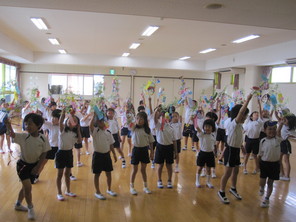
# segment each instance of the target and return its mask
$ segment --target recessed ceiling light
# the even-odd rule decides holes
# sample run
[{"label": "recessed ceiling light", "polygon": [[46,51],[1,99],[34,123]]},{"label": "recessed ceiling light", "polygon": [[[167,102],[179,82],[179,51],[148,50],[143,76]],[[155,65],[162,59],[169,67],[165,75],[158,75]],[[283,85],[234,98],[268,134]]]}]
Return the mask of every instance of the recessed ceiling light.
[{"label": "recessed ceiling light", "polygon": [[131,54],[129,53],[123,53],[122,55],[123,57],[127,57]]},{"label": "recessed ceiling light", "polygon": [[142,34],[142,36],[150,36],[160,27],[158,26],[149,26]]},{"label": "recessed ceiling light", "polygon": [[190,58],[192,57],[186,56],[179,58],[179,60],[185,60]]},{"label": "recessed ceiling light", "polygon": [[55,38],[48,38],[48,40],[49,40],[51,44],[56,45],[60,45],[59,41]]},{"label": "recessed ceiling light", "polygon": [[250,35],[245,37],[232,41],[232,43],[240,43],[254,39],[255,39],[261,36],[258,35]]},{"label": "recessed ceiling light", "polygon": [[203,50],[198,53],[200,53],[204,54],[207,53],[217,50],[214,48],[209,48],[204,50]]},{"label": "recessed ceiling light", "polygon": [[139,47],[140,45],[140,43],[132,43],[130,47],[128,48],[133,49],[135,49]]},{"label": "recessed ceiling light", "polygon": [[59,53],[63,54],[67,54],[66,50],[62,49],[60,49],[59,51],[58,49]]},{"label": "recessed ceiling light", "polygon": [[30,18],[31,20],[35,25],[38,29],[43,30],[48,30],[48,28],[46,24],[45,23],[42,18],[37,17],[34,17]]}]

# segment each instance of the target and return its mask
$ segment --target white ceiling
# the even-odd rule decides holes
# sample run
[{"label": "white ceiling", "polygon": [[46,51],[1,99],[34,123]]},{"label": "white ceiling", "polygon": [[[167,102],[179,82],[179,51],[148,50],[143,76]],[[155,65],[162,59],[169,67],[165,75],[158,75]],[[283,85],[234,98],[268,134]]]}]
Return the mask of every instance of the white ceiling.
[{"label": "white ceiling", "polygon": [[[48,1],[32,0],[28,1],[16,0],[0,0],[0,56],[23,63],[92,65],[101,66],[120,66],[150,68],[183,69],[205,71],[231,66],[261,65],[281,63],[287,58],[296,57],[296,0],[255,0],[251,1],[239,0],[139,0],[135,1],[131,0],[70,0]],[[30,17],[43,17],[51,28],[47,31],[40,31],[30,22]],[[240,44],[234,44],[230,41],[250,34],[259,34],[261,38]],[[148,25],[157,25],[161,27],[152,37],[140,37],[142,33]],[[207,4],[216,2],[223,4],[223,8],[216,10],[211,10],[204,8]],[[49,43],[47,37],[55,37],[59,39],[61,46],[54,46]],[[217,51],[207,54],[201,54],[197,52],[210,47],[217,48]],[[129,45],[134,42],[143,43],[137,50],[129,50]],[[60,47],[68,51],[69,55],[60,55],[57,51]],[[121,58],[122,52],[131,52],[130,58]],[[177,59],[184,56],[191,56],[191,60],[179,61]]]}]

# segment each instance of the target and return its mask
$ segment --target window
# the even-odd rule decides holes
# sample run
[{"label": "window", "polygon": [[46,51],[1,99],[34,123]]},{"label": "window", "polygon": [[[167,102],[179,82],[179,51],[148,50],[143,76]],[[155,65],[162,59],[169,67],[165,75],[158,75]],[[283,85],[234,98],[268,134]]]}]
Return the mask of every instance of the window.
[{"label": "window", "polygon": [[61,94],[65,92],[66,92],[67,86],[67,75],[62,75],[57,74],[53,75],[49,75],[49,90],[51,94]]},{"label": "window", "polygon": [[9,102],[13,99],[13,95],[16,90],[16,76],[17,68],[16,66],[4,64],[0,63],[0,75],[1,93],[1,98],[5,98],[7,102]]},{"label": "window", "polygon": [[83,86],[84,91],[83,95],[93,95],[93,85],[94,77],[92,76],[84,76],[84,82],[83,80],[84,86],[84,88]]},{"label": "window", "polygon": [[287,66],[289,67],[276,67],[272,69],[271,80],[272,83],[290,83],[291,81],[292,71],[291,67]]},{"label": "window", "polygon": [[296,83],[296,67],[293,67],[293,77],[292,82],[295,83]]},{"label": "window", "polygon": [[83,95],[83,76],[81,75],[68,75],[68,85],[67,89],[68,93],[72,92],[72,93],[80,95]]},{"label": "window", "polygon": [[94,85],[99,82],[100,83],[104,83],[104,77],[100,75],[88,75],[62,74],[51,74],[53,75],[49,75],[49,89],[52,94],[58,94],[69,93],[71,92],[78,95],[90,96],[94,95],[93,94]]}]

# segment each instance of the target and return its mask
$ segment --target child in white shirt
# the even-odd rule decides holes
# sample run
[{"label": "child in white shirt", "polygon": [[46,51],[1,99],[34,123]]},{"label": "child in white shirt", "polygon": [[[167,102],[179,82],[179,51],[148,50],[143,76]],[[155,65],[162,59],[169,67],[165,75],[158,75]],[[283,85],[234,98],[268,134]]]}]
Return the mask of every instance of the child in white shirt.
[{"label": "child in white shirt", "polygon": [[43,130],[48,130],[48,137],[49,143],[51,147],[51,150],[47,152],[46,158],[43,163],[43,164],[40,168],[35,178],[34,183],[37,183],[39,180],[39,176],[47,162],[49,161],[47,160],[53,160],[55,159],[55,155],[58,150],[58,146],[59,130],[60,129],[59,124],[59,120],[61,112],[61,110],[57,109],[53,111],[52,114],[51,122],[48,121],[44,122],[43,126],[42,127]]},{"label": "child in white shirt", "polygon": [[172,118],[170,124],[171,128],[172,127],[174,134],[174,136],[176,140],[177,147],[177,151],[179,155],[176,156],[176,162],[175,169],[175,173],[179,173],[179,161],[181,148],[182,130],[182,118],[177,111],[172,113]]},{"label": "child in white shirt", "polygon": [[[20,158],[17,163],[17,172],[22,184],[22,188],[19,192],[18,199],[15,205],[15,210],[22,211],[28,211],[28,219],[33,220],[35,219],[35,213],[33,208],[32,197],[32,187],[31,183],[32,175],[36,174],[43,163],[47,153],[50,149],[49,143],[47,139],[44,135],[38,133],[44,121],[42,117],[37,114],[31,113],[25,116],[24,121],[25,128],[28,133],[14,133],[10,123],[6,121],[7,128],[10,132],[10,136],[13,138],[13,142],[19,144],[21,150],[21,154]],[[27,208],[21,205],[22,201],[25,198],[29,208]]]},{"label": "child in white shirt", "polygon": [[121,140],[119,132],[119,126],[115,116],[115,110],[112,108],[108,108],[107,113],[108,129],[111,133],[115,141],[113,145],[114,147],[120,155],[120,157],[119,157],[122,161],[122,168],[126,168],[126,163],[123,151],[120,146]]},{"label": "child in white shirt", "polygon": [[217,151],[215,144],[215,137],[214,133],[216,130],[215,122],[211,119],[208,119],[204,121],[203,126],[203,131],[199,128],[197,124],[195,124],[195,125],[197,132],[197,136],[199,137],[200,145],[200,151],[197,157],[196,163],[198,167],[197,169],[196,180],[196,187],[201,187],[200,182],[200,178],[202,170],[206,164],[206,167],[207,179],[206,186],[210,188],[214,188],[214,187],[210,181],[211,175],[211,168],[215,168],[215,154]]},{"label": "child in white shirt", "polygon": [[70,180],[71,168],[73,168],[73,154],[72,150],[75,143],[81,143],[81,138],[79,120],[73,113],[69,114],[69,118],[67,118],[64,125],[65,113],[65,109],[63,109],[62,114],[59,121],[59,130],[60,128],[59,136],[59,148],[56,154],[55,161],[55,166],[58,170],[57,179],[57,192],[58,190],[57,199],[61,201],[65,199],[62,193],[62,178],[64,173],[65,179],[66,189],[65,196],[76,197],[76,194],[70,191]]},{"label": "child in white shirt", "polygon": [[242,125],[247,117],[249,111],[247,107],[252,97],[252,94],[250,94],[243,105],[236,105],[232,108],[231,113],[231,121],[228,125],[226,130],[228,134],[227,137],[227,146],[224,153],[224,161],[225,169],[223,177],[221,178],[220,189],[218,192],[219,199],[225,204],[229,204],[230,203],[228,199],[225,194],[225,191],[228,180],[232,176],[231,181],[232,183],[229,192],[235,196],[239,200],[243,199],[238,193],[236,189],[237,180],[237,176],[239,171],[240,161],[240,150],[242,146],[243,140],[243,127]]},{"label": "child in white shirt", "polygon": [[248,162],[251,152],[254,159],[255,165],[255,169],[253,170],[253,174],[255,174],[259,171],[259,167],[257,157],[257,155],[259,151],[260,133],[264,123],[263,124],[262,116],[261,114],[259,118],[259,112],[255,111],[251,113],[251,114],[248,121],[244,126],[245,136],[245,150],[246,154],[244,160],[244,169],[243,173],[248,175],[247,166]]},{"label": "child in white shirt", "polygon": [[270,121],[264,122],[264,127],[266,135],[266,138],[263,138],[260,142],[259,152],[260,172],[260,188],[259,195],[262,196],[264,195],[264,190],[266,182],[268,187],[266,195],[261,204],[263,208],[269,207],[269,199],[273,190],[273,186],[274,180],[279,180],[280,168],[280,163],[281,149],[280,144],[282,140],[281,135],[281,130],[283,125],[283,121],[280,122],[278,129],[277,130],[276,122]]},{"label": "child in white shirt", "polygon": [[[130,180],[130,193],[137,196],[137,192],[134,187],[134,183],[135,179],[138,169],[138,165],[141,161],[141,172],[143,180],[144,185],[143,189],[145,193],[150,194],[151,192],[147,185],[147,180],[146,167],[149,162],[150,164],[150,159],[152,160],[154,156],[154,152],[152,146],[154,139],[151,133],[148,122],[147,115],[145,112],[139,112],[136,116],[136,124],[134,127],[130,128],[132,137],[132,142],[134,146],[132,151],[131,162],[133,167]],[[149,154],[148,150],[150,150],[150,158]]]},{"label": "child in white shirt", "polygon": [[[172,165],[178,154],[177,150],[176,139],[175,139],[172,127],[166,122],[168,121],[164,119],[165,117],[165,112],[158,109],[155,113],[155,117],[154,119],[156,132],[157,144],[155,155],[155,163],[158,164],[158,180],[157,184],[158,188],[162,188],[164,187],[162,181],[162,172],[164,164],[164,160],[166,163],[166,165],[168,176],[167,188],[173,188],[172,181]],[[161,123],[159,120],[161,117]]]},{"label": "child in white shirt", "polygon": [[112,153],[116,163],[117,159],[113,145],[115,141],[110,131],[105,129],[105,123],[103,119],[101,121],[95,114],[92,118],[90,125],[90,131],[93,138],[93,144],[94,150],[92,164],[92,170],[94,174],[94,185],[96,190],[95,197],[101,200],[105,200],[107,198],[100,192],[99,182],[99,178],[102,171],[105,171],[107,179],[107,194],[114,196],[118,194],[111,190],[111,183],[112,179],[111,175],[111,171],[113,171],[112,160],[111,161],[110,150]]}]

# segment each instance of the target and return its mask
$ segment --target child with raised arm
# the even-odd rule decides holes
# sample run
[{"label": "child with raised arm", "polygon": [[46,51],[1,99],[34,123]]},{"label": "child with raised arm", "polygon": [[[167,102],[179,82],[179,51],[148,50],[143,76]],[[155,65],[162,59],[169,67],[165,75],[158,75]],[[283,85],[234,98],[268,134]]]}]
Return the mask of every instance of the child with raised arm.
[{"label": "child with raised arm", "polygon": [[[17,201],[15,205],[15,210],[22,211],[28,211],[28,219],[35,220],[35,214],[32,201],[32,192],[31,177],[37,173],[45,158],[47,153],[50,149],[49,143],[47,139],[44,135],[38,133],[44,121],[42,117],[37,114],[31,113],[26,115],[24,119],[24,124],[25,128],[28,133],[14,133],[14,132],[9,121],[6,119],[6,126],[9,131],[14,143],[20,144],[21,153],[20,158],[17,162],[17,172],[19,177],[22,184],[22,187],[19,193]],[[26,203],[27,201],[28,208],[24,207],[21,203],[25,197]]]},{"label": "child with raised arm", "polygon": [[[174,136],[173,130],[165,118],[165,111],[162,111],[161,108],[158,108],[155,113],[155,118],[154,118],[156,133],[157,141],[157,145],[155,155],[155,163],[158,164],[158,179],[157,186],[158,188],[162,188],[164,187],[162,181],[162,172],[164,164],[166,161],[166,165],[168,176],[167,188],[173,188],[172,181],[172,165],[178,154],[177,149],[176,140]],[[160,121],[161,118],[161,123]]]},{"label": "child with raised arm", "polygon": [[192,99],[192,103],[190,103],[188,102],[188,98],[186,98],[185,103],[185,115],[183,132],[182,134],[184,138],[184,148],[183,146],[182,150],[187,150],[188,138],[191,137],[192,139],[192,151],[196,151],[196,149],[194,145],[194,143],[196,143],[199,141],[193,141],[198,137],[194,136],[194,125],[193,120],[195,116],[196,112],[197,105],[197,101],[193,100]]},{"label": "child with raised arm", "polygon": [[196,162],[197,166],[198,166],[196,176],[196,187],[200,188],[201,187],[200,182],[200,178],[202,170],[205,166],[206,164],[206,169],[207,179],[206,186],[209,188],[214,188],[214,187],[210,181],[211,175],[211,168],[215,168],[215,154],[217,151],[217,149],[215,145],[215,137],[214,133],[216,130],[215,122],[211,119],[206,119],[203,124],[203,130],[200,129],[197,123],[195,123],[195,127],[197,131],[197,136],[199,137],[200,145],[200,151],[198,154]]},{"label": "child with raised arm", "polygon": [[94,114],[91,120],[90,125],[90,131],[93,138],[93,146],[94,150],[92,162],[92,170],[94,174],[94,185],[96,190],[95,197],[101,200],[105,200],[107,198],[100,192],[99,182],[99,178],[102,171],[105,171],[107,179],[107,194],[114,196],[118,194],[111,190],[111,182],[112,180],[111,173],[113,170],[112,162],[110,154],[110,150],[112,153],[116,163],[117,159],[113,145],[115,141],[112,135],[109,130],[106,130],[104,119],[100,119]]},{"label": "child with raised arm", "polygon": [[120,155],[120,157],[119,157],[122,161],[122,168],[126,168],[126,163],[123,151],[122,150],[120,145],[121,141],[120,135],[119,132],[119,126],[117,120],[115,116],[115,110],[112,108],[108,108],[107,113],[108,129],[111,133],[115,141],[113,145],[116,150],[117,150]]},{"label": "child with raised arm", "polygon": [[267,192],[260,206],[264,208],[269,207],[269,199],[273,190],[273,186],[274,180],[279,180],[280,168],[280,163],[281,149],[280,144],[282,140],[281,135],[281,130],[283,125],[283,121],[280,121],[278,129],[276,125],[277,122],[272,121],[268,121],[264,123],[264,129],[267,136],[260,141],[259,150],[260,175],[260,186],[259,195],[262,196],[264,195],[264,189],[267,182]]},{"label": "child with raised arm", "polygon": [[292,153],[291,144],[289,140],[290,138],[294,138],[296,137],[295,133],[296,125],[296,117],[294,114],[290,113],[287,114],[282,118],[281,119],[276,111],[276,117],[279,121],[283,120],[283,126],[281,130],[281,135],[283,140],[281,143],[281,157],[280,164],[281,162],[280,176],[280,180],[285,181],[290,181],[290,173],[291,169],[290,160],[290,154]]},{"label": "child with raised arm", "polygon": [[48,137],[49,143],[51,147],[51,150],[48,151],[46,157],[37,174],[35,175],[34,184],[38,182],[39,180],[39,176],[47,162],[49,161],[47,160],[54,160],[56,152],[58,151],[58,147],[59,127],[59,119],[61,114],[61,110],[59,109],[57,109],[53,111],[52,114],[51,122],[47,121],[45,121],[42,127],[43,130],[48,130]]},{"label": "child with raised arm", "polygon": [[218,191],[218,195],[220,199],[225,205],[230,203],[225,193],[226,186],[229,178],[231,177],[231,187],[229,191],[232,194],[239,200],[243,199],[238,193],[236,188],[237,182],[237,176],[239,171],[240,161],[240,150],[242,146],[243,140],[243,127],[242,125],[247,117],[249,111],[247,107],[252,97],[252,94],[249,94],[244,104],[242,105],[236,105],[232,108],[231,113],[231,122],[227,125],[228,129],[227,130],[228,134],[227,139],[227,146],[224,153],[224,163],[225,167],[224,170],[224,174],[221,179],[220,186],[220,190]]},{"label": "child with raised arm", "polygon": [[120,112],[121,124],[121,133],[120,131],[121,137],[121,148],[120,148],[122,151],[123,152],[125,141],[127,141],[128,145],[128,156],[130,156],[132,155],[131,150],[132,150],[131,137],[131,132],[128,128],[128,119],[131,118],[132,120],[135,115],[135,112],[133,104],[132,104],[128,98],[127,102],[122,107],[120,105],[120,101],[118,98],[118,104],[120,108]]},{"label": "child with raised arm", "polygon": [[[260,133],[264,123],[262,119],[262,113],[259,108],[259,112],[256,111],[252,112],[246,124],[245,122],[244,128],[246,136],[245,139],[245,148],[246,154],[244,160],[244,168],[243,172],[244,174],[248,174],[247,167],[248,161],[251,154],[251,152],[254,159],[255,164],[255,168],[252,173],[255,174],[259,171],[259,166],[257,158],[257,155],[259,151],[260,135]],[[260,102],[258,99],[258,103],[260,104]]]},{"label": "child with raised arm", "polygon": [[179,155],[176,156],[176,163],[174,172],[177,173],[179,173],[179,161],[181,149],[182,130],[182,118],[177,111],[172,113],[172,118],[170,124],[173,130],[174,136],[176,140],[177,147],[177,151]]},{"label": "child with raised arm", "polygon": [[[150,164],[150,159],[152,160],[154,156],[154,152],[152,146],[154,139],[151,133],[148,122],[147,115],[145,112],[139,112],[136,116],[136,124],[130,128],[132,137],[132,142],[134,146],[132,152],[131,163],[133,167],[130,179],[130,193],[137,196],[137,192],[134,187],[134,183],[136,175],[138,171],[138,165],[141,161],[141,172],[143,180],[144,187],[143,189],[145,193],[150,194],[151,192],[147,184],[147,180],[146,167],[149,162]],[[150,149],[150,158],[149,155],[149,151]]]},{"label": "child with raised arm", "polygon": [[71,168],[73,168],[73,154],[72,150],[75,143],[81,143],[81,137],[80,130],[79,121],[78,117],[74,116],[74,113],[71,114],[70,113],[64,124],[66,108],[64,108],[61,115],[59,122],[59,148],[56,154],[55,161],[55,167],[57,168],[58,172],[56,181],[58,194],[57,195],[57,199],[61,201],[65,199],[62,193],[62,178],[64,173],[65,177],[66,190],[65,195],[72,197],[76,197],[76,194],[70,191],[70,180]]}]

